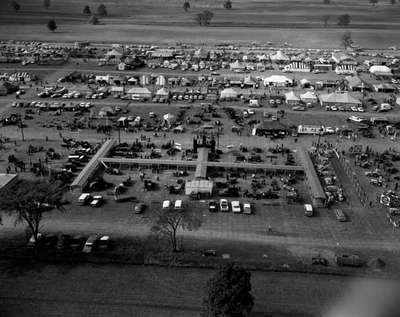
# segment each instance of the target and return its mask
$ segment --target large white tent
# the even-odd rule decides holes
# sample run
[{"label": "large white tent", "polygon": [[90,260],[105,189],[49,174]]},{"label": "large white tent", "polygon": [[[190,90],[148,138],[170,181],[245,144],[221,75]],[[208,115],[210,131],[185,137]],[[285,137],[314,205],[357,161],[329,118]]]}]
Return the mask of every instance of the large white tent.
[{"label": "large white tent", "polygon": [[319,96],[320,101],[321,105],[337,104],[348,105],[362,105],[361,101],[356,98],[352,96],[347,92],[335,92],[333,93],[327,94],[323,94]]},{"label": "large white tent", "polygon": [[270,59],[275,62],[283,62],[288,61],[291,59],[280,50],[275,54],[270,56]]},{"label": "large white tent", "polygon": [[300,102],[300,100],[293,91],[291,91],[285,94],[285,99],[288,104],[295,104]]},{"label": "large white tent", "polygon": [[314,91],[308,91],[303,94],[300,95],[301,102],[302,101],[306,103],[316,103],[318,100],[318,98]]},{"label": "large white tent", "polygon": [[382,65],[373,65],[375,66],[371,66],[369,70],[371,74],[378,75],[387,76],[391,76],[392,74],[391,70],[389,67]]},{"label": "large white tent", "polygon": [[263,79],[264,85],[267,86],[286,86],[292,84],[292,79],[282,75],[273,75]]},{"label": "large white tent", "polygon": [[220,98],[223,99],[230,99],[237,98],[238,96],[238,92],[232,88],[227,88],[223,90],[222,90],[220,94]]}]

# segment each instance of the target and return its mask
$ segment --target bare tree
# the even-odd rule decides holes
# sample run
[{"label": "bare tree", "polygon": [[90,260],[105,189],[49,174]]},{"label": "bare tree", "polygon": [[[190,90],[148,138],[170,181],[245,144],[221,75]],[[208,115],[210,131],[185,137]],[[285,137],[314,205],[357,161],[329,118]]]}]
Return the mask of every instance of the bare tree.
[{"label": "bare tree", "polygon": [[166,237],[169,241],[173,252],[177,252],[179,250],[177,242],[177,235],[180,230],[184,231],[189,230],[187,231],[197,230],[201,225],[201,220],[192,211],[186,210],[179,210],[174,209],[170,210],[164,210],[157,212],[150,218],[151,224],[151,231],[164,237]]},{"label": "bare tree", "polygon": [[87,15],[91,15],[91,10],[89,6],[87,5],[86,5],[83,10],[83,14]]},{"label": "bare tree", "polygon": [[49,8],[51,4],[50,0],[43,0],[43,4],[46,9],[48,9]]},{"label": "bare tree", "polygon": [[57,29],[57,25],[55,20],[53,19],[52,19],[48,21],[47,26],[48,29],[53,32]]},{"label": "bare tree", "polygon": [[29,230],[35,241],[35,246],[37,246],[38,242],[41,223],[45,213],[55,209],[63,210],[62,203],[62,188],[56,183],[51,183],[44,181],[36,181],[20,180],[15,185],[0,194],[0,209],[9,214],[15,216],[15,223],[24,223],[28,226]]},{"label": "bare tree", "polygon": [[343,34],[341,39],[341,43],[344,48],[346,48],[350,47],[353,43],[352,36],[351,32],[348,31]]},{"label": "bare tree", "polygon": [[20,4],[18,2],[14,1],[11,3],[11,5],[12,9],[16,12],[18,12],[21,8]]},{"label": "bare tree", "polygon": [[103,17],[108,16],[108,13],[105,5],[104,4],[100,4],[97,9],[97,13],[98,15]]},{"label": "bare tree", "polygon": [[223,7],[228,10],[232,9],[232,1],[230,0],[226,0],[224,3]]},{"label": "bare tree", "polygon": [[351,19],[350,15],[346,14],[342,15],[341,14],[338,18],[338,25],[343,26],[348,26],[350,24],[351,20]]},{"label": "bare tree", "polygon": [[214,15],[211,11],[207,10],[206,10],[202,12],[197,14],[195,18],[199,25],[203,25],[204,26],[209,25],[211,21],[214,16]]},{"label": "bare tree", "polygon": [[186,13],[190,8],[190,3],[187,1],[185,1],[183,5],[183,8]]}]

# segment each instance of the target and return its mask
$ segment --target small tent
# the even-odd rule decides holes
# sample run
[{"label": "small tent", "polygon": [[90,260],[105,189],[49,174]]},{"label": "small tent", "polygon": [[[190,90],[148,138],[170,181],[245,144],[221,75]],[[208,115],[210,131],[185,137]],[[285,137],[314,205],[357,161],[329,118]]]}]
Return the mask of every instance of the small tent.
[{"label": "small tent", "polygon": [[291,91],[285,94],[285,99],[287,104],[297,104],[301,101],[300,100],[295,94],[293,91]]},{"label": "small tent", "polygon": [[308,91],[305,93],[300,95],[300,99],[305,103],[314,103],[318,102],[318,98],[314,91]]}]

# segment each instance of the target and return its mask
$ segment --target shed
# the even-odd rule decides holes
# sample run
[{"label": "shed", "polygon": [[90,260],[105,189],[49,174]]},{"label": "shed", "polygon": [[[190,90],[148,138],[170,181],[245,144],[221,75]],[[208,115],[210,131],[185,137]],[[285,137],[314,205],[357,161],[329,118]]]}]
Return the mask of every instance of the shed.
[{"label": "shed", "polygon": [[186,195],[197,194],[206,194],[211,196],[212,195],[213,187],[213,182],[208,180],[194,180],[186,182],[185,187],[185,193]]}]

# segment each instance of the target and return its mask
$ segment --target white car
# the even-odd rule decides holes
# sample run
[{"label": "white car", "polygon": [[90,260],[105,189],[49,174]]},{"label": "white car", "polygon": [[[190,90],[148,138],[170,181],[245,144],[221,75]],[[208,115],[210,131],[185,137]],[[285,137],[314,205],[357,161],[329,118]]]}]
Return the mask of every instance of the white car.
[{"label": "white car", "polygon": [[334,134],[336,132],[335,128],[331,127],[325,127],[325,133],[330,134]]},{"label": "white car", "polygon": [[255,113],[256,112],[252,109],[247,109],[248,114],[250,115],[254,115]]},{"label": "white car", "polygon": [[238,201],[233,201],[231,202],[232,212],[235,213],[241,213],[241,209],[240,202]]},{"label": "white car", "polygon": [[351,111],[356,112],[358,112],[358,108],[356,106],[352,106],[350,107]]},{"label": "white car", "polygon": [[243,202],[243,210],[244,214],[252,214],[252,208],[250,203],[249,202],[245,202],[244,204]]},{"label": "white car", "polygon": [[170,208],[170,204],[171,204],[169,200],[164,200],[162,205],[162,209],[169,209]]},{"label": "white car", "polygon": [[358,111],[361,112],[365,112],[364,108],[362,107],[358,107]]},{"label": "white car", "polygon": [[90,204],[91,207],[100,207],[102,205],[103,201],[103,197],[101,195],[97,195],[93,197],[93,199]]},{"label": "white car", "polygon": [[334,111],[338,111],[338,110],[337,106],[331,106],[331,110]]},{"label": "white car", "polygon": [[351,116],[347,119],[350,121],[356,122],[358,123],[363,121],[364,119],[361,118],[357,116]]},{"label": "white car", "polygon": [[221,199],[220,202],[220,211],[223,212],[229,212],[229,205],[227,200],[225,199]]}]

